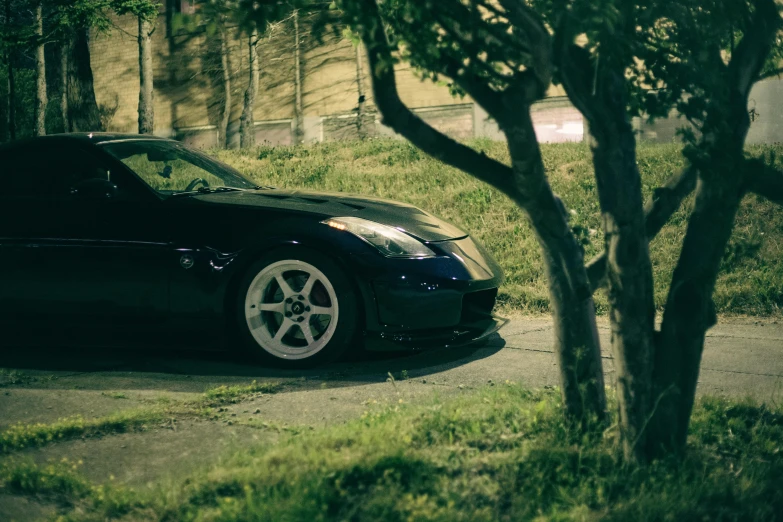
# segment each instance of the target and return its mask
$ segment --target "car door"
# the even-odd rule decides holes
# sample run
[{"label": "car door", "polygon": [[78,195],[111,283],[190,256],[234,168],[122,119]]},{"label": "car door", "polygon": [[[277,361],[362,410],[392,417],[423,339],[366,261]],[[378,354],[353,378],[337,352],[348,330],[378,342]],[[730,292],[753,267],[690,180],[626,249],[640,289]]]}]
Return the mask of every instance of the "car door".
[{"label": "car door", "polygon": [[[143,197],[132,183],[140,183],[121,169],[112,169],[109,162],[76,141],[50,144],[40,140],[13,150],[0,158],[2,165],[0,203],[0,321],[24,327],[31,332],[36,328],[64,328],[69,331],[126,329],[132,331],[154,327],[167,319],[169,310],[167,261],[171,254],[160,203],[154,196]],[[117,188],[111,191],[99,189],[113,186]]]}]

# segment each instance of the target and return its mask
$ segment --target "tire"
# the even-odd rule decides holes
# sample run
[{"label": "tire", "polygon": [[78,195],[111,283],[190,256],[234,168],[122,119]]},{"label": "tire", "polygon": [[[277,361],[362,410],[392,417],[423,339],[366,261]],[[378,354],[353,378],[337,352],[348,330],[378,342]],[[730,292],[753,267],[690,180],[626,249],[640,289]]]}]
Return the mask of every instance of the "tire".
[{"label": "tire", "polygon": [[306,368],[338,360],[355,340],[360,326],[358,300],[350,280],[336,263],[315,251],[301,247],[285,247],[268,254],[249,267],[239,287],[235,314],[241,342],[250,356],[260,362],[286,368]]}]

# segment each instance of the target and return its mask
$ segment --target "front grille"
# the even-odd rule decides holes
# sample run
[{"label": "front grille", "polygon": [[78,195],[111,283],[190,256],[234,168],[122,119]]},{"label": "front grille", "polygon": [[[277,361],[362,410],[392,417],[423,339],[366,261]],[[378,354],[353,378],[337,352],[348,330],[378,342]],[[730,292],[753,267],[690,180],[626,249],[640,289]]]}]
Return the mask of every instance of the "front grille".
[{"label": "front grille", "polygon": [[498,292],[497,288],[468,293],[463,296],[463,301],[461,317],[461,323],[467,323],[484,319],[490,316],[495,304]]}]

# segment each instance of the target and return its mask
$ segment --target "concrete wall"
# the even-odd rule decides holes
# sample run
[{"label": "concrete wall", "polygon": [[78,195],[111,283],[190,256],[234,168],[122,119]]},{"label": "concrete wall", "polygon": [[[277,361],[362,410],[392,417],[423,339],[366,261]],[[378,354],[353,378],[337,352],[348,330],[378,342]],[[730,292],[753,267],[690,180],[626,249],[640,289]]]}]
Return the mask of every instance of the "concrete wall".
[{"label": "concrete wall", "polygon": [[[155,82],[155,134],[176,137],[197,147],[212,147],[218,144],[217,126],[222,110],[224,97],[216,38],[201,34],[173,34],[166,14],[161,14],[153,37]],[[305,142],[358,138],[356,119],[359,95],[357,77],[356,48],[348,41],[330,34],[321,42],[311,41],[303,35],[303,136]],[[115,19],[116,29],[109,34],[95,35],[91,43],[92,64],[98,103],[111,115],[109,131],[136,132],[139,85],[138,74],[137,21],[128,16]],[[294,66],[293,39],[290,28],[283,26],[260,40],[258,51],[261,72],[259,90],[254,111],[257,143],[289,145],[294,142]],[[397,66],[398,87],[402,100],[429,124],[457,139],[476,137],[503,139],[502,133],[485,112],[468,98],[453,98],[445,86],[422,80],[404,63]],[[572,106],[560,88],[552,86],[546,99],[532,106],[532,116],[539,142],[583,141],[588,133],[581,114]],[[758,83],[751,95],[750,106],[756,115],[748,136],[748,143],[783,142],[783,106],[777,101],[783,98],[783,82],[777,78]],[[232,105],[229,132],[229,146],[239,146],[238,130],[244,93],[248,82],[248,41],[233,32],[229,40]],[[682,120],[672,117],[649,124],[637,118],[633,121],[639,140],[657,142],[678,141],[677,130],[685,124]],[[373,101],[366,57],[361,56],[362,79],[366,93],[363,131],[367,136],[394,135],[373,111]]]}]

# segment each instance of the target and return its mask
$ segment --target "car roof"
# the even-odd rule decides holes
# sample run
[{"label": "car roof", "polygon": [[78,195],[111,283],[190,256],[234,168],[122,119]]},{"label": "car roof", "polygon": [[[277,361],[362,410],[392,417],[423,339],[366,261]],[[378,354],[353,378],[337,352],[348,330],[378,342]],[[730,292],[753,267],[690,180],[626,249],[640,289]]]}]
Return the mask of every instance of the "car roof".
[{"label": "car roof", "polygon": [[83,143],[96,145],[102,143],[114,141],[137,140],[153,140],[165,142],[171,140],[151,135],[132,134],[112,133],[71,133],[55,134],[44,136],[25,139],[12,142],[0,145],[0,152],[12,149],[21,146],[34,144],[67,143],[75,143],[79,142]]}]

